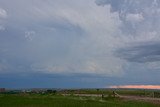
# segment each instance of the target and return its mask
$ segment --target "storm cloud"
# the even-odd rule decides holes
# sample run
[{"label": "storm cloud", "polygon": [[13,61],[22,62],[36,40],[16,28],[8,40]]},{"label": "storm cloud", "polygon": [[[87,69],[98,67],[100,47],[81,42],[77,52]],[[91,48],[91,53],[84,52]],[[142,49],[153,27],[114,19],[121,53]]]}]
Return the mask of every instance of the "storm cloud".
[{"label": "storm cloud", "polygon": [[124,59],[131,62],[142,62],[140,63],[150,62],[159,61],[159,51],[160,43],[159,45],[160,38],[159,34],[160,24],[159,18],[160,18],[159,12],[160,8],[160,1],[158,0],[119,0],[118,2],[115,0],[96,0],[97,5],[101,6],[110,5],[111,7],[111,12],[118,12],[120,19],[122,22],[122,24],[120,28],[123,33],[123,35],[119,35],[126,38],[125,43],[125,45],[121,48],[117,49],[119,50],[115,52],[115,54],[123,59]]},{"label": "storm cloud", "polygon": [[[119,39],[114,39],[119,31],[120,20],[117,14],[110,13],[109,7],[103,7],[97,6],[93,0],[88,1],[89,4],[84,4],[85,1],[67,1],[59,0],[61,1],[53,0],[55,1],[47,0],[46,2],[37,0],[33,1],[35,2],[22,0],[24,1],[17,0],[13,2],[5,1],[0,1],[0,2],[4,9],[1,13],[7,12],[8,16],[5,24],[6,28],[1,34],[1,47],[0,45],[1,58],[5,60],[5,64],[6,63],[12,67],[8,67],[8,71],[13,72],[38,72],[53,74],[85,74],[96,75],[117,76],[122,75],[122,64],[120,58],[115,58],[112,54],[112,49],[118,44]],[[116,41],[112,44],[111,41]],[[27,71],[22,69],[27,68]],[[7,72],[2,70],[1,70],[1,72]],[[0,61],[1,63],[4,61]]]},{"label": "storm cloud", "polygon": [[[88,80],[87,77],[92,79],[88,81],[94,81],[94,77],[104,77],[100,82],[106,79],[108,81],[114,80],[113,85],[117,83],[132,83],[137,82],[144,83],[146,82],[145,77],[150,78],[146,81],[149,83],[159,83],[159,77],[154,75],[160,74],[156,72],[159,70],[160,56],[160,34],[160,0],[86,0],[82,0],[78,1],[74,0],[16,0],[13,1],[9,0],[0,0],[0,74],[2,74],[0,80],[5,81],[4,77],[10,75],[15,74],[12,76],[19,75],[19,78],[25,77],[35,81],[31,75],[40,75],[40,78],[44,77],[46,79],[46,75],[56,76],[59,75],[69,76],[66,80],[73,76],[77,76],[76,80]],[[134,74],[142,74],[138,78],[131,76]],[[82,78],[86,75],[85,79]],[[13,80],[18,78],[14,77]],[[80,78],[79,75],[83,75]]]},{"label": "storm cloud", "polygon": [[159,43],[149,42],[150,43],[146,42],[148,43],[138,43],[134,46],[133,44],[132,46],[121,49],[120,49],[114,53],[118,55],[117,56],[127,60],[127,61],[134,62],[144,63],[147,62],[155,62],[160,61],[160,45]]}]

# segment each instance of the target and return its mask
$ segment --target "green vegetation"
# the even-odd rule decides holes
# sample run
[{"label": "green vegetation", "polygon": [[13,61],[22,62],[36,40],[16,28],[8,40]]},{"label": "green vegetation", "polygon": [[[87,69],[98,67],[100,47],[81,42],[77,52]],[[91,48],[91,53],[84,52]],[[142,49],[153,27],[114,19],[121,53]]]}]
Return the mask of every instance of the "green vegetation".
[{"label": "green vegetation", "polygon": [[110,96],[106,98],[102,99],[101,97],[86,97],[68,96],[57,95],[49,94],[44,94],[46,95],[38,94],[0,94],[0,107],[157,107],[160,105],[157,105],[145,102],[135,101],[124,101],[118,98],[114,98]]}]

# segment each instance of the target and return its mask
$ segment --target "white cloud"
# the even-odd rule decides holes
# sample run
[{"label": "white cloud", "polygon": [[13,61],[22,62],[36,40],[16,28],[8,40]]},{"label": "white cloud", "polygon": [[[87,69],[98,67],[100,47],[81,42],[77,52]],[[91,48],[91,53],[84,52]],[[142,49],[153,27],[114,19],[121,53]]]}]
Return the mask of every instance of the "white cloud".
[{"label": "white cloud", "polygon": [[135,14],[129,13],[128,15],[127,13],[126,19],[127,21],[136,22],[140,22],[144,20],[144,18],[142,14]]},{"label": "white cloud", "polygon": [[[112,55],[112,51],[119,46],[123,44],[121,41],[119,34],[121,33],[119,29],[121,22],[119,18],[118,13],[111,13],[110,10],[110,6],[101,7],[96,5],[94,1],[95,0],[88,0],[88,4],[85,4],[86,0],[84,0],[77,2],[78,1],[67,2],[61,6],[57,7],[57,2],[50,2],[50,4],[44,4],[41,6],[35,8],[35,11],[33,11],[34,15],[36,15],[42,18],[45,20],[52,18],[53,19],[60,20],[59,23],[67,22],[75,26],[79,26],[84,32],[85,30],[84,38],[73,44],[70,44],[69,53],[65,56],[67,57],[63,59],[59,57],[58,61],[57,62],[57,58],[53,59],[45,60],[32,65],[32,69],[36,71],[41,71],[45,72],[47,71],[50,73],[84,73],[96,75],[95,74],[110,76],[119,76],[123,74],[123,65],[124,61]],[[50,6],[52,3],[51,7]]]},{"label": "white cloud", "polygon": [[7,18],[7,13],[4,9],[0,8],[0,19],[3,18]]}]

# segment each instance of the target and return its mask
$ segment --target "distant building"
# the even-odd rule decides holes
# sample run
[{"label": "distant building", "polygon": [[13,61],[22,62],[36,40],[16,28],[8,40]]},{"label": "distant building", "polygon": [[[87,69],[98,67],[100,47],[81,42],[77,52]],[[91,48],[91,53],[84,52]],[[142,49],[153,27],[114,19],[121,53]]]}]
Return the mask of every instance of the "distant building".
[{"label": "distant building", "polygon": [[5,88],[0,88],[0,93],[3,92],[5,92]]}]

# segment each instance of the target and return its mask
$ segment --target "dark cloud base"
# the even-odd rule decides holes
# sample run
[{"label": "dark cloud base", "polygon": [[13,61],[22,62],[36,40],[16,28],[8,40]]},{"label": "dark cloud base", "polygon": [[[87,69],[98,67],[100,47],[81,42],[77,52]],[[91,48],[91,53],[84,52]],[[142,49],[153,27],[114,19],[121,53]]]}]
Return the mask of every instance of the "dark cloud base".
[{"label": "dark cloud base", "polygon": [[143,63],[148,62],[153,62],[160,61],[160,43],[154,42],[148,42],[144,43],[136,43],[136,46],[134,43],[133,46],[123,48],[116,51],[115,54],[117,56],[128,61],[133,62]]}]

